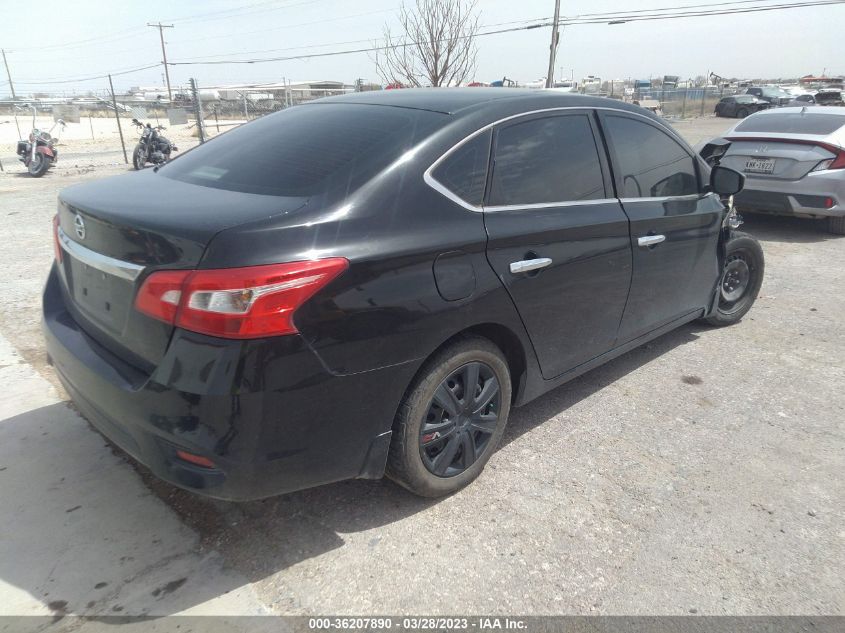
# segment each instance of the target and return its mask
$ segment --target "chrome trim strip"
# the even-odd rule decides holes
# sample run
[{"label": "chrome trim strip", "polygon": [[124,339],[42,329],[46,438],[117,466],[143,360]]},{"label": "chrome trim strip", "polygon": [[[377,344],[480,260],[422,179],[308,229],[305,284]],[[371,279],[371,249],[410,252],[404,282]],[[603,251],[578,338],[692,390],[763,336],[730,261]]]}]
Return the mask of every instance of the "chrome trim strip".
[{"label": "chrome trim strip", "polygon": [[624,204],[626,203],[647,202],[657,202],[693,200],[701,199],[706,197],[711,194],[695,193],[697,194],[690,194],[682,196],[669,196],[647,197],[622,198],[618,199]]},{"label": "chrome trim strip", "polygon": [[[523,117],[550,112],[574,110],[591,111],[601,110],[621,113],[639,117],[651,122],[656,122],[651,117],[635,112],[613,108],[598,106],[566,106],[562,107],[547,108],[520,113],[508,116],[490,123],[469,134],[445,152],[426,169],[423,175],[424,181],[433,189],[465,209],[475,212],[483,212],[502,211],[531,208],[543,208],[559,206],[566,206],[589,203],[585,201],[571,201],[551,203],[542,203],[542,205],[506,205],[483,207],[470,204],[457,196],[433,177],[432,173],[448,156],[478,135],[501,123]],[[591,201],[593,203],[600,203],[616,201],[616,198]]]},{"label": "chrome trim strip", "polygon": [[69,238],[59,226],[57,233],[60,243],[63,249],[80,262],[101,271],[129,281],[134,281],[145,268],[136,264],[112,258],[87,248]]},{"label": "chrome trim strip", "polygon": [[540,209],[554,207],[582,206],[612,203],[618,203],[617,198],[603,198],[601,199],[595,199],[545,203],[537,203],[521,205],[500,205],[483,207],[483,211],[487,212],[491,212],[518,210]]},{"label": "chrome trim strip", "polygon": [[484,210],[482,207],[473,205],[465,201],[456,195],[433,177],[429,172],[437,165],[439,161],[446,157],[445,153],[441,158],[425,171],[423,175],[424,180],[431,188],[460,206],[470,211],[482,213]]}]

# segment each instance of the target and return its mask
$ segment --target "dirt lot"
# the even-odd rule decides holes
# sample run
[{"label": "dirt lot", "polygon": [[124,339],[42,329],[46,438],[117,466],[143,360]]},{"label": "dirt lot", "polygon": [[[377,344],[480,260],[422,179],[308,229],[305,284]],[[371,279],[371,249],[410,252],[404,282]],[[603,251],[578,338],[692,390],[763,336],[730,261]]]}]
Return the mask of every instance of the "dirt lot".
[{"label": "dirt lot", "polygon": [[[39,293],[53,254],[49,228],[58,190],[71,184],[125,171],[113,139],[92,156],[90,141],[68,139],[58,167],[40,180],[28,178],[6,148],[0,152],[6,171],[0,175],[0,208],[6,234],[0,254],[0,377],[8,393],[0,412],[0,614],[344,613],[369,614],[515,613],[520,614],[845,614],[845,390],[845,294],[845,239],[826,234],[814,222],[749,217],[745,228],[762,240],[767,260],[766,278],[756,306],[739,325],[725,330],[689,325],[588,374],[514,412],[502,445],[478,483],[441,502],[416,499],[388,482],[352,481],[245,505],[206,501],[151,480],[103,442],[65,402],[45,361],[39,330]],[[692,144],[721,133],[731,122],[705,118],[675,125]]]}]

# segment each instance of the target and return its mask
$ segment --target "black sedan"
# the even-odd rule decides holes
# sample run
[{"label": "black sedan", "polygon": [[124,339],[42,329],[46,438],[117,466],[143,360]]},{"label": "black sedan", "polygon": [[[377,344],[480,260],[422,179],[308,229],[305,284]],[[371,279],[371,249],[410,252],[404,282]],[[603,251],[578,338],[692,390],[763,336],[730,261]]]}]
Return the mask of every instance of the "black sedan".
[{"label": "black sedan", "polygon": [[744,118],[753,113],[772,107],[770,103],[762,100],[752,95],[736,95],[722,98],[716,105],[715,110],[716,117],[723,117]]},{"label": "black sedan", "polygon": [[211,496],[232,499],[258,498],[348,478],[378,478],[386,474],[415,493],[432,497],[453,492],[478,476],[503,434],[510,410],[633,348],[697,318],[718,326],[735,323],[750,309],[764,273],[762,253],[754,239],[731,230],[720,195],[741,189],[743,176],[724,167],[709,168],[670,127],[648,111],[616,101],[554,92],[486,89],[426,89],[364,93],[317,101],[262,118],[226,133],[161,167],[72,187],[61,192],[55,224],[55,260],[43,296],[43,319],[49,357],[80,411],[107,437],[168,482]]}]

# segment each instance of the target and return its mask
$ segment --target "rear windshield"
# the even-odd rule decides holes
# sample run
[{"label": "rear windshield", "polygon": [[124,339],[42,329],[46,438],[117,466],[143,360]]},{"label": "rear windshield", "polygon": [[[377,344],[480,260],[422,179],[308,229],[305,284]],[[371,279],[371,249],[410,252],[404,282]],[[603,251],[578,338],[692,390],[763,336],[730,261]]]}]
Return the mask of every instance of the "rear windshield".
[{"label": "rear windshield", "polygon": [[791,96],[789,93],[783,90],[775,89],[770,89],[764,88],[761,90],[761,94],[767,97],[787,97]]},{"label": "rear windshield", "polygon": [[326,103],[298,106],[264,117],[232,130],[193,150],[161,169],[162,176],[199,185],[242,192],[282,196],[311,196],[339,189],[350,191],[364,183],[448,120],[448,115],[423,110],[369,105]]},{"label": "rear windshield", "polygon": [[736,101],[742,103],[752,102],[756,100],[756,97],[753,95],[744,95],[742,96],[738,96],[736,97]]},{"label": "rear windshield", "polygon": [[760,114],[745,119],[735,130],[736,132],[775,133],[788,133],[818,135],[829,135],[845,125],[845,116],[831,114],[797,113],[784,113]]}]

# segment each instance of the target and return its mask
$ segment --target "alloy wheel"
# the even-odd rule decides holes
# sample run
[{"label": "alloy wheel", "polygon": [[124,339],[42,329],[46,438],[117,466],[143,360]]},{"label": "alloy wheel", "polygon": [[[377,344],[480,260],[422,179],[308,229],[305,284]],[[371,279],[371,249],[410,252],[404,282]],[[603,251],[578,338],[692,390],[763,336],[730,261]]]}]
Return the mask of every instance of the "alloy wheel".
[{"label": "alloy wheel", "polygon": [[495,374],[489,366],[480,362],[470,362],[460,367],[443,380],[436,390],[420,428],[419,441],[422,460],[428,470],[439,477],[453,477],[465,471],[487,450],[498,423],[501,404],[501,389]]}]

